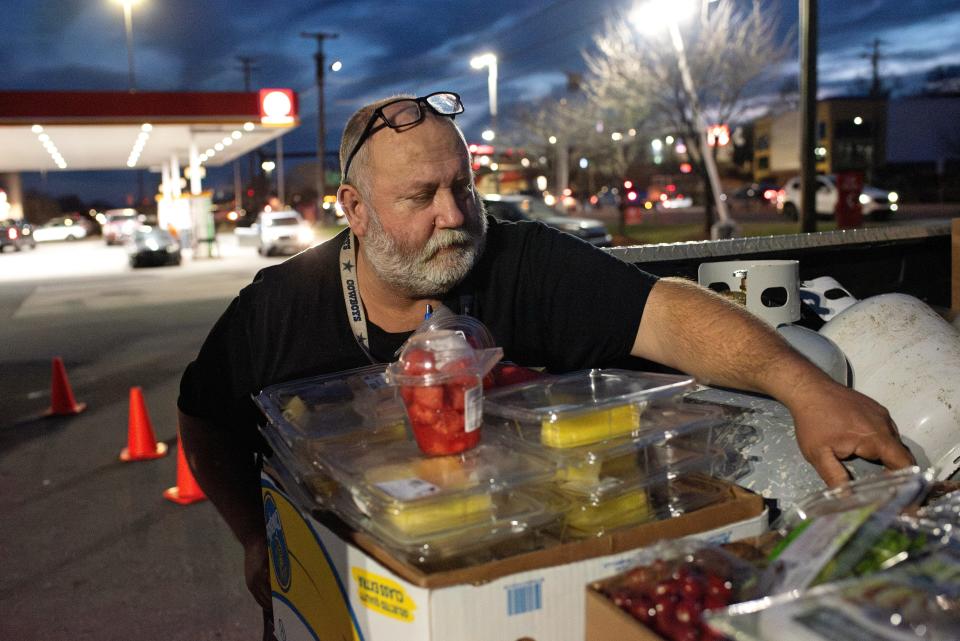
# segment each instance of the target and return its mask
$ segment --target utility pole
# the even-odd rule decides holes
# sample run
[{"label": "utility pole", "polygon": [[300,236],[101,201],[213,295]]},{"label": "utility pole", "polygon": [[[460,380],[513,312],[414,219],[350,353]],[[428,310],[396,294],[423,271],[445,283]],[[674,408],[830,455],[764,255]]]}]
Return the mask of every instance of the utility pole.
[{"label": "utility pole", "polygon": [[885,43],[878,38],[875,38],[872,45],[872,50],[868,53],[862,54],[861,58],[866,58],[870,60],[871,64],[872,77],[869,92],[869,98],[880,98],[884,97],[884,91],[880,76],[879,69],[881,54],[880,49],[881,45]]},{"label": "utility pole", "polygon": [[[259,69],[255,64],[255,59],[251,57],[239,55],[235,58],[240,62],[244,80],[244,91],[249,94],[252,89],[252,72]],[[239,172],[238,161],[234,161],[235,169],[235,189],[237,192],[235,195],[235,206],[238,210],[243,209],[243,200],[242,187],[239,178]],[[248,153],[248,174],[251,185],[254,179],[254,162],[253,153]]]},{"label": "utility pole", "polygon": [[808,233],[816,231],[816,212],[815,203],[816,183],[815,148],[818,142],[817,132],[817,0],[800,0],[800,71],[801,141],[800,145],[801,183],[801,201],[800,222],[801,232]]},{"label": "utility pole", "polygon": [[325,61],[323,47],[325,39],[336,39],[340,34],[323,32],[302,32],[300,37],[316,39],[317,45],[317,51],[314,56],[316,65],[316,83],[318,91],[318,121],[317,154],[318,167],[317,172],[317,182],[318,202],[317,216],[319,220],[323,213],[323,204],[326,191],[325,164],[325,114],[324,85]]},{"label": "utility pole", "polygon": [[244,79],[244,90],[249,93],[251,90],[251,77],[252,71],[260,69],[254,64],[255,59],[251,57],[238,55],[236,58],[240,63]]}]

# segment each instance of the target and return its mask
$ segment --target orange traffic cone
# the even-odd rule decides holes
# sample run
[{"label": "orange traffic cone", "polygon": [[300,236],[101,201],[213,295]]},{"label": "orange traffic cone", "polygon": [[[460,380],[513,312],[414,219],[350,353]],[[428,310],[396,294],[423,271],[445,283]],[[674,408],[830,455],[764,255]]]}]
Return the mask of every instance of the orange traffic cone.
[{"label": "orange traffic cone", "polygon": [[62,416],[78,414],[86,409],[86,403],[76,403],[61,357],[55,357],[52,363],[51,406],[44,412],[44,416]]},{"label": "orange traffic cone", "polygon": [[153,430],[147,411],[141,388],[137,386],[130,389],[128,433],[128,446],[121,451],[119,459],[126,462],[133,461],[156,459],[166,455],[168,447],[165,443],[157,442]]},{"label": "orange traffic cone", "polygon": [[178,431],[177,482],[176,486],[169,488],[163,492],[163,496],[169,500],[182,505],[186,505],[203,500],[207,498],[197,483],[187,463],[185,456],[181,438]]}]

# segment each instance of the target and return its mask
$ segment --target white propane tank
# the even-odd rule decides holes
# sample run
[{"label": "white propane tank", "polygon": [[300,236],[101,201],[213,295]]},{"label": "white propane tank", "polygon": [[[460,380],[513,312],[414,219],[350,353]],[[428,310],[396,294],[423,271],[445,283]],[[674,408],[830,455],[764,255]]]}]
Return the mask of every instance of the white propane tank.
[{"label": "white propane tank", "polygon": [[946,479],[960,468],[960,333],[923,302],[914,297],[901,294],[885,294],[863,300],[847,308],[825,324],[819,331],[834,342],[845,354],[851,367],[854,388],[885,406],[898,426],[901,437],[923,466],[931,465],[936,468],[937,479]]},{"label": "white propane tank", "polygon": [[715,290],[722,283],[732,292],[740,292],[741,300],[747,310],[774,327],[789,344],[842,385],[847,385],[848,375],[846,360],[840,349],[824,336],[814,331],[792,324],[801,318],[799,279],[799,263],[795,260],[741,260],[700,263],[698,270],[698,283]]},{"label": "white propane tank", "polygon": [[795,349],[826,373],[835,381],[842,385],[848,385],[848,365],[845,357],[841,350],[827,337],[813,330],[798,325],[786,324],[776,328],[778,333]]},{"label": "white propane tank", "polygon": [[[746,287],[745,305],[748,311],[775,327],[785,323],[791,323],[800,319],[799,264],[797,260],[742,260],[701,263],[698,268],[698,283],[711,288],[718,284],[724,284],[733,292],[739,291],[742,282]],[[768,294],[776,294],[775,302],[768,298]]]},{"label": "white propane tank", "polygon": [[848,307],[858,302],[838,281],[829,276],[824,276],[801,282],[800,287],[800,298],[805,303],[819,316],[825,321],[828,321]]}]

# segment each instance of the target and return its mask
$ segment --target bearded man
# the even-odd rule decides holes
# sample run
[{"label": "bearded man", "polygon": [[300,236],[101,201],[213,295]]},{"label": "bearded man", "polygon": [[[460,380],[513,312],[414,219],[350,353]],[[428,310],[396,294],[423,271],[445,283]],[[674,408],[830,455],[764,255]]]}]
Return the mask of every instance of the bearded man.
[{"label": "bearded man", "polygon": [[421,97],[399,96],[362,107],[347,123],[340,148],[342,179],[337,195],[350,227],[334,239],[262,271],[231,303],[184,374],[178,403],[183,446],[198,482],[244,546],[247,584],[269,617],[270,594],[257,453],[266,450],[256,427],[261,418],[250,397],[270,384],[392,360],[399,347],[424,318],[426,305],[443,305],[484,322],[510,361],[558,372],[611,365],[633,356],[692,374],[704,383],[764,392],[784,403],[793,413],[801,451],[830,486],[847,479],[840,460],[855,455],[884,462],[891,469],[913,463],[885,409],[869,399],[832,381],[754,316],[695,284],[675,279],[659,279],[580,240],[536,222],[507,223],[486,217],[474,184],[468,147],[453,118],[464,110],[457,94],[443,92]]}]

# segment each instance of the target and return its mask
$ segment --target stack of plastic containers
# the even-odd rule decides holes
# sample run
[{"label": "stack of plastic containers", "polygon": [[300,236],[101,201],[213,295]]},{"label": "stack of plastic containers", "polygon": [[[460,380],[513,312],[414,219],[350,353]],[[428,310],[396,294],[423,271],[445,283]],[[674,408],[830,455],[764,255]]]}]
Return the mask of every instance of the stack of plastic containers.
[{"label": "stack of plastic containers", "polygon": [[545,482],[554,472],[548,461],[530,452],[514,450],[494,439],[457,455],[434,457],[425,456],[413,441],[394,442],[383,448],[373,444],[328,450],[319,457],[339,487],[332,508],[348,523],[373,535],[381,544],[416,564],[437,567],[485,561],[541,546],[540,530],[558,516],[532,494],[520,490]]},{"label": "stack of plastic containers", "polygon": [[557,497],[550,504],[563,515],[554,528],[561,540],[600,536],[614,530],[693,511],[724,498],[725,486],[710,477],[719,470],[729,477],[731,454],[716,445],[717,436],[731,418],[711,406],[679,402],[682,395],[694,387],[693,378],[610,369],[585,371],[545,379],[492,392],[485,398],[484,411],[488,429],[518,451],[530,452],[553,461],[554,475],[543,487]]},{"label": "stack of plastic containers", "polygon": [[429,571],[467,566],[692,511],[726,497],[726,486],[710,478],[720,467],[729,472],[730,453],[717,446],[718,436],[732,419],[711,405],[682,402],[680,397],[695,386],[691,378],[617,370],[595,370],[541,379],[488,392],[483,397],[483,432],[478,446],[454,455],[429,456],[416,445],[399,389],[387,385],[384,366],[372,366],[342,373],[304,379],[267,388],[255,399],[268,419],[261,431],[274,451],[274,466],[288,490],[299,495],[301,507],[311,512],[332,511],[357,530],[367,532],[394,555]]},{"label": "stack of plastic containers", "polygon": [[320,507],[327,505],[336,487],[321,463],[321,453],[329,449],[336,451],[347,445],[362,443],[383,443],[407,438],[406,415],[403,405],[384,378],[385,365],[373,365],[334,374],[306,378],[265,388],[254,400],[268,419],[261,432],[277,457],[285,463],[281,471],[289,474],[297,485]]}]

